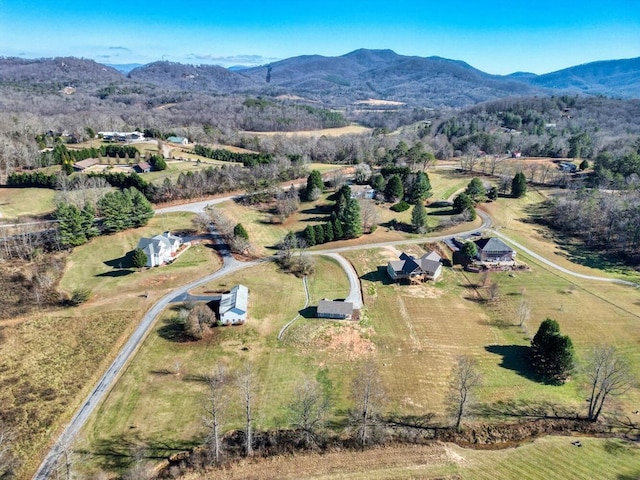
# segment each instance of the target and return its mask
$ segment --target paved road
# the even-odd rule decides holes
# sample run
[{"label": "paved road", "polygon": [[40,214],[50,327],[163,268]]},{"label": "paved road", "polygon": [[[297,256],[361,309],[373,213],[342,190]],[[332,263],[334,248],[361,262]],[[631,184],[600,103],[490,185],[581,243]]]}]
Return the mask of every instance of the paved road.
[{"label": "paved road", "polygon": [[219,238],[215,237],[220,249],[224,263],[222,268],[213,273],[179,288],[164,296],[150,308],[141,321],[137,328],[103,376],[67,426],[41,464],[33,478],[37,480],[45,480],[51,477],[57,464],[59,458],[66,446],[70,445],[99,403],[112,386],[125,365],[138,348],[158,315],[171,303],[177,301],[185,296],[189,290],[236,271],[259,264],[263,261],[241,262],[232,257],[227,247],[221,244]]},{"label": "paved road", "polygon": [[496,230],[490,229],[489,231],[493,234],[503,239],[514,246],[542,263],[562,272],[575,277],[590,280],[612,283],[636,287],[640,288],[640,284],[625,280],[612,278],[589,275],[574,272],[566,268],[554,263],[529,249]]}]

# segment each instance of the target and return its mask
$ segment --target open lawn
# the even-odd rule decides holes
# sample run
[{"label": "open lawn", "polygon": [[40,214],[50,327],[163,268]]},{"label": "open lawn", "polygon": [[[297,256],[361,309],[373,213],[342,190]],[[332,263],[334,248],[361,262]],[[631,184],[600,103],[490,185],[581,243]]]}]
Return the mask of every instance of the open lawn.
[{"label": "open lawn", "polygon": [[0,220],[14,220],[21,217],[36,216],[41,216],[52,212],[55,208],[54,201],[55,195],[55,191],[50,189],[36,188],[12,188],[0,187]]},{"label": "open lawn", "polygon": [[[483,372],[485,383],[479,394],[479,402],[489,405],[499,401],[552,402],[580,410],[584,405],[577,380],[560,387],[543,385],[536,381],[527,367],[524,355],[533,335],[544,318],[550,317],[559,321],[562,331],[572,337],[578,356],[582,357],[592,345],[602,342],[614,344],[633,362],[635,371],[640,371],[640,354],[635,347],[640,339],[640,307],[629,287],[569,281],[559,276],[553,271],[532,263],[532,272],[493,273],[490,281],[497,281],[501,293],[495,302],[486,303],[487,289],[480,286],[480,276],[455,269],[445,269],[442,281],[414,286],[390,284],[386,272],[381,268],[403,248],[350,252],[344,255],[351,260],[361,277],[367,315],[376,334],[373,338],[377,348],[377,359],[388,386],[392,408],[416,414],[432,411],[442,415],[449,374],[457,355],[466,354],[476,358]],[[517,326],[516,313],[521,299],[526,299],[533,313],[524,330]],[[640,393],[634,389],[625,399],[624,408],[627,413],[640,401]],[[420,369],[405,369],[404,365],[419,365]],[[402,368],[403,375],[395,374]]]},{"label": "open lawn", "polygon": [[[273,458],[256,461],[246,461],[221,470],[186,475],[182,480],[211,479],[231,480],[250,479],[258,480],[274,478],[285,479],[307,478],[364,480],[417,479],[511,480],[516,479],[539,480],[559,479],[574,480],[621,480],[637,478],[640,473],[640,451],[635,444],[618,440],[569,437],[545,437],[519,447],[493,451],[464,449],[452,444],[441,444],[422,446],[397,446],[360,451],[346,451],[324,454],[308,454]],[[580,440],[582,447],[572,446],[571,441]]]},{"label": "open lawn", "polygon": [[[198,288],[193,293],[227,290],[240,282],[249,288],[249,320],[245,325],[215,328],[212,336],[197,342],[189,341],[184,337],[182,324],[178,318],[179,305],[165,312],[114,389],[86,428],[87,450],[94,468],[116,470],[126,467],[132,460],[129,455],[135,446],[143,447],[151,455],[166,455],[201,442],[204,434],[202,421],[205,386],[204,379],[216,365],[223,364],[234,370],[249,361],[253,364],[259,379],[254,411],[257,425],[261,428],[272,428],[286,423],[286,406],[296,383],[306,375],[315,376],[322,366],[318,359],[296,348],[295,342],[278,343],[276,336],[281,327],[295,316],[306,302],[302,280],[291,275],[278,272],[276,264],[268,263],[232,275]],[[319,275],[310,277],[312,299],[345,295],[348,289],[346,276],[331,259],[318,258]],[[240,409],[234,404],[229,407],[227,427],[239,427],[241,423]],[[103,455],[107,451],[123,452],[123,457]],[[331,327],[333,323],[313,320],[314,323]]]}]

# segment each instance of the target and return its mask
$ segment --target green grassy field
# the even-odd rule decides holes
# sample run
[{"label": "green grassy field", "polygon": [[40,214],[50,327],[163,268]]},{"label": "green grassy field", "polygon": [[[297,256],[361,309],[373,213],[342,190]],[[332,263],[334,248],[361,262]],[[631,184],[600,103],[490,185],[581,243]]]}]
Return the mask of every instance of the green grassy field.
[{"label": "green grassy field", "polygon": [[[127,465],[110,465],[100,453],[112,449],[126,453],[132,444],[139,443],[154,454],[163,455],[201,442],[203,434],[202,415],[205,387],[203,379],[220,362],[235,370],[246,362],[252,362],[258,374],[260,386],[255,407],[257,424],[264,428],[271,428],[284,424],[286,419],[285,407],[296,383],[306,375],[314,376],[321,367],[317,358],[297,349],[294,341],[278,342],[276,336],[281,327],[295,316],[306,303],[302,280],[291,275],[279,273],[275,264],[268,263],[235,274],[197,289],[193,293],[225,290],[240,282],[247,285],[250,292],[249,321],[243,326],[215,328],[213,336],[198,342],[175,340],[181,328],[178,322],[176,309],[167,310],[151,332],[137,355],[85,430],[93,467],[103,469],[123,468]],[[347,278],[332,259],[318,258],[318,276],[312,276],[309,283],[312,299],[328,296],[344,296],[348,288]],[[231,407],[228,425],[238,427],[241,423],[239,410]],[[123,464],[131,461],[130,457],[124,457]],[[308,320],[318,325],[319,320]]]},{"label": "green grassy field", "polygon": [[55,191],[50,189],[30,188],[6,188],[0,188],[0,220],[10,220],[28,216],[41,216],[52,212],[55,208],[54,201]]}]

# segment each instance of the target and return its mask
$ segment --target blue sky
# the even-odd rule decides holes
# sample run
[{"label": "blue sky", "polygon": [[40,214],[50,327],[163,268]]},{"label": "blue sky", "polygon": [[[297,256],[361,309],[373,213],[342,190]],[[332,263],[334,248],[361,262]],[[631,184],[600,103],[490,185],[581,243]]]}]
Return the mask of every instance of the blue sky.
[{"label": "blue sky", "polygon": [[533,2],[517,0],[364,1],[356,0],[291,1],[187,0],[182,2],[161,0],[15,1],[0,0],[0,56],[41,57],[74,56],[94,59],[102,63],[147,63],[158,60],[197,64],[213,63],[225,66],[259,64],[303,54],[341,55],[359,48],[389,48],[402,55],[437,56],[464,61],[488,73],[505,74],[517,71],[528,71],[540,74],[587,62],[640,56],[640,0],[537,0]]}]

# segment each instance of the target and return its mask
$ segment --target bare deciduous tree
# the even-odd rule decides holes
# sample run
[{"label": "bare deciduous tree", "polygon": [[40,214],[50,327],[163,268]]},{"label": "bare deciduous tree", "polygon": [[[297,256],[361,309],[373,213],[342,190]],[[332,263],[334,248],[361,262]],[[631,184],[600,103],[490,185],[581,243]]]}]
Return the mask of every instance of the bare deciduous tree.
[{"label": "bare deciduous tree", "polygon": [[385,394],[376,365],[371,361],[366,363],[356,376],[352,385],[352,398],[355,404],[351,414],[351,423],[355,427],[357,440],[363,448],[374,438],[375,428],[378,424],[378,420],[379,412],[383,405],[385,398]]},{"label": "bare deciduous tree", "polygon": [[489,284],[488,291],[488,297],[489,301],[493,302],[497,300],[500,294],[500,291],[498,283],[494,281],[493,281]]},{"label": "bare deciduous tree", "polygon": [[475,389],[481,385],[482,381],[475,359],[469,356],[464,355],[457,358],[457,362],[453,370],[449,387],[448,400],[448,407],[455,418],[455,427],[458,431],[467,406]]},{"label": "bare deciduous tree", "polygon": [[291,425],[300,432],[303,441],[308,448],[318,444],[318,432],[324,426],[329,409],[330,402],[327,396],[322,390],[321,386],[315,380],[308,379],[296,386],[293,401],[288,405],[291,421]]},{"label": "bare deciduous tree", "polygon": [[207,383],[208,388],[205,408],[206,414],[204,422],[208,430],[207,442],[210,447],[211,454],[215,464],[220,464],[222,453],[222,437],[225,413],[228,402],[228,376],[224,366],[219,366],[208,376]]},{"label": "bare deciduous tree", "polygon": [[253,455],[253,412],[252,412],[254,393],[256,386],[256,377],[253,366],[248,362],[236,373],[236,383],[240,391],[244,411],[245,425],[244,433],[245,435],[245,455],[249,457]]},{"label": "bare deciduous tree", "polygon": [[363,231],[367,232],[371,231],[373,226],[379,222],[379,217],[378,210],[376,206],[374,201],[369,199],[359,199],[360,211],[363,224]]},{"label": "bare deciduous tree", "polygon": [[627,392],[635,382],[629,363],[619,354],[613,346],[607,345],[599,345],[592,349],[582,369],[586,384],[588,407],[587,418],[595,423],[601,414],[606,402],[613,396],[618,396]]},{"label": "bare deciduous tree", "polygon": [[531,309],[529,304],[525,298],[521,298],[518,308],[517,312],[517,316],[519,327],[523,327],[525,323],[529,320],[531,313]]}]

